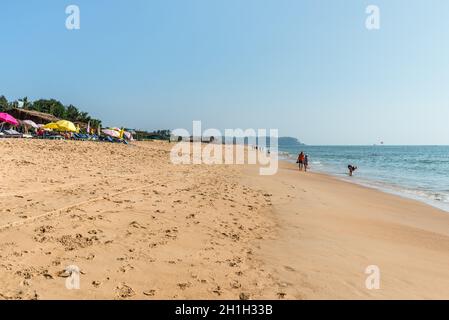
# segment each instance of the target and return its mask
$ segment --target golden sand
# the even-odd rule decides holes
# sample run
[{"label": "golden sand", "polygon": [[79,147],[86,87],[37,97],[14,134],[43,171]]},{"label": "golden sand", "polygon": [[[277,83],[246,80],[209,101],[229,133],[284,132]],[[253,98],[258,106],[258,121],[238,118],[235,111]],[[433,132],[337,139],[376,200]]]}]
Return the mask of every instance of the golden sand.
[{"label": "golden sand", "polygon": [[[141,142],[131,146],[94,142],[23,140],[0,140],[0,299],[256,299],[361,298],[449,298],[449,215],[426,205],[337,180],[324,175],[298,172],[292,166],[284,164],[276,176],[259,176],[255,166],[172,165],[169,159],[170,144],[161,142]],[[377,264],[381,273],[380,290],[368,290],[365,285],[365,267]],[[81,269],[79,290],[67,290],[65,268],[73,264]]]}]

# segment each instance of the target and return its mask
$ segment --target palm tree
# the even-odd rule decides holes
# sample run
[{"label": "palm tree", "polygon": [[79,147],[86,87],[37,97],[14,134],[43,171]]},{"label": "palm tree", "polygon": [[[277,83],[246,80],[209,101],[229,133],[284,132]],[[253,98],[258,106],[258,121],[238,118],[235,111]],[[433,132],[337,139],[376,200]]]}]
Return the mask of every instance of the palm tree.
[{"label": "palm tree", "polygon": [[0,98],[0,112],[6,111],[8,109],[9,105],[8,101],[4,95],[1,95]]},{"label": "palm tree", "polygon": [[23,109],[30,109],[31,105],[31,103],[29,102],[27,97],[22,98],[24,99],[18,100],[21,101],[23,103],[22,106]]}]

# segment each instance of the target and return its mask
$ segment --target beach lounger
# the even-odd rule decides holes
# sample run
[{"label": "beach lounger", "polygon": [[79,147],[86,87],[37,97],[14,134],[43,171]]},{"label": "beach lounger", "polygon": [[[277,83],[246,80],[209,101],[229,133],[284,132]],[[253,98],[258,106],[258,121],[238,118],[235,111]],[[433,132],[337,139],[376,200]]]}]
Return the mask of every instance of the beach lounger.
[{"label": "beach lounger", "polygon": [[77,133],[73,134],[73,135],[72,139],[77,140],[86,141],[84,140],[89,140],[89,139],[88,135],[84,134]]},{"label": "beach lounger", "polygon": [[59,135],[51,135],[53,136],[48,136],[47,139],[56,140],[64,140],[64,137]]},{"label": "beach lounger", "polygon": [[89,140],[95,141],[99,140],[99,137],[98,136],[94,134],[95,135],[89,135]]},{"label": "beach lounger", "polygon": [[58,140],[62,140],[65,138],[62,136],[57,134],[47,133],[46,131],[42,137],[43,139]]},{"label": "beach lounger", "polygon": [[100,141],[108,142],[112,142],[110,143],[114,142],[113,138],[109,136],[101,136],[100,139]]},{"label": "beach lounger", "polygon": [[11,129],[7,130],[3,130],[3,134],[2,137],[5,138],[22,138],[23,135],[15,130]]}]

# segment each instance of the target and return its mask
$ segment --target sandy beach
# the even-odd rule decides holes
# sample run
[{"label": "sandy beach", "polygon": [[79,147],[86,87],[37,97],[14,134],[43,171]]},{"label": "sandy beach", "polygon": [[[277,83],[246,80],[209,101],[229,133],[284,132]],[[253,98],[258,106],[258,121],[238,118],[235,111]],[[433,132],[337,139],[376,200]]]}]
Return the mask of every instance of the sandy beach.
[{"label": "sandy beach", "polygon": [[[424,204],[345,182],[322,174],[298,172],[293,165],[283,163],[275,176],[259,176],[256,166],[240,165],[172,165],[169,158],[170,145],[166,142],[136,142],[129,146],[95,142],[32,140],[0,140],[1,167],[0,176],[0,298],[7,299],[332,299],[449,298],[449,214]],[[365,286],[365,268],[370,265],[378,265],[381,273],[380,290],[368,290]],[[80,290],[67,290],[65,268],[71,265],[80,267]]]},{"label": "sandy beach", "polygon": [[[271,232],[272,226],[267,199],[261,194],[239,183],[239,167],[185,166],[171,164],[169,158],[170,145],[166,142],[136,143],[130,146],[115,144],[88,142],[36,140],[0,140],[1,163],[0,272],[0,297],[7,299],[198,299],[215,298],[232,299],[262,297],[266,288],[272,286],[273,280],[254,256],[254,241],[267,237]],[[70,265],[78,266],[81,271],[80,290],[67,290],[63,271]]]}]

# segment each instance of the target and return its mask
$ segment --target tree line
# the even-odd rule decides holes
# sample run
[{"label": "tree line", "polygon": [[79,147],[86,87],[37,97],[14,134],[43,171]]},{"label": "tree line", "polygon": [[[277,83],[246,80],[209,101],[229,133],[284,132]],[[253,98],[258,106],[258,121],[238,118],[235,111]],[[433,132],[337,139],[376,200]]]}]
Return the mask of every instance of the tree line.
[{"label": "tree line", "polygon": [[135,130],[135,138],[138,140],[170,140],[171,132],[170,130],[157,130],[150,132],[142,130]]},{"label": "tree line", "polygon": [[86,112],[81,111],[75,106],[71,104],[66,106],[59,101],[54,99],[41,99],[34,101],[29,101],[27,97],[24,98],[17,101],[9,102],[5,96],[1,94],[0,99],[0,112],[6,112],[11,109],[16,108],[22,108],[27,110],[31,110],[45,113],[53,115],[58,118],[68,120],[74,122],[79,122],[86,123],[90,122],[91,127],[97,127],[101,125],[101,120],[93,118]]}]

